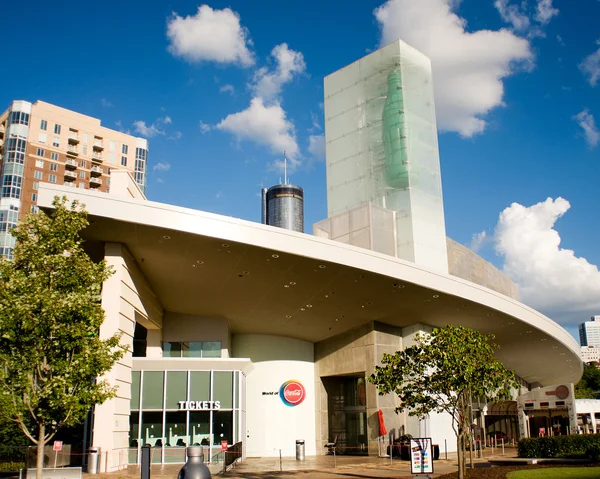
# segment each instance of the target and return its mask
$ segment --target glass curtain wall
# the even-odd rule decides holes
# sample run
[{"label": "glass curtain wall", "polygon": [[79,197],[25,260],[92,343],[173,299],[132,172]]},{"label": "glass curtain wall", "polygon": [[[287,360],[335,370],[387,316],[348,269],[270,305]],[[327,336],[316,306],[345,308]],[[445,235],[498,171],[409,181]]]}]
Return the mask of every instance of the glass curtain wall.
[{"label": "glass curtain wall", "polygon": [[152,463],[185,463],[185,447],[189,445],[205,446],[205,463],[221,450],[223,440],[229,445],[241,441],[239,426],[241,420],[240,403],[242,373],[238,371],[133,371],[132,376],[132,384],[129,445],[130,445],[129,461],[136,464],[139,460],[139,448],[145,445],[152,446]]}]

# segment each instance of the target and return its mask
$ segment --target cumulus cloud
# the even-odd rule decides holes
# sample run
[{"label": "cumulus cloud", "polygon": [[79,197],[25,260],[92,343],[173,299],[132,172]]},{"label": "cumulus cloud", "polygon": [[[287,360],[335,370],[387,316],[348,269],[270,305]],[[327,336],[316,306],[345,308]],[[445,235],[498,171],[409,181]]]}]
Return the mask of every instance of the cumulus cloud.
[{"label": "cumulus cloud", "polygon": [[539,22],[543,24],[548,24],[551,18],[559,14],[559,10],[553,7],[552,0],[538,0],[536,10],[535,19]]},{"label": "cumulus cloud", "polygon": [[265,101],[269,101],[278,97],[284,84],[290,82],[294,76],[305,71],[306,67],[305,61],[302,53],[289,49],[288,45],[284,43],[274,47],[271,52],[271,56],[275,64],[273,69],[265,67],[260,68],[254,73],[254,77],[250,86],[256,97],[260,97]]},{"label": "cumulus cloud", "polygon": [[510,4],[508,0],[495,0],[494,5],[500,14],[503,21],[512,25],[515,30],[522,31],[526,30],[530,27],[531,23],[528,15],[523,11],[519,5],[515,4]]},{"label": "cumulus cloud", "polygon": [[164,172],[169,171],[171,167],[170,163],[164,161],[158,163],[153,166],[153,171],[157,171]]},{"label": "cumulus cloud", "polygon": [[113,103],[105,98],[101,98],[100,101],[101,105],[104,107],[105,107],[109,108],[114,106]]},{"label": "cumulus cloud", "polygon": [[216,125],[217,129],[231,133],[239,140],[248,140],[269,147],[272,152],[282,156],[284,150],[288,157],[288,163],[291,170],[299,165],[299,148],[296,140],[294,126],[292,122],[287,119],[286,113],[279,104],[265,105],[263,99],[258,97],[252,99],[249,107],[243,111],[229,115]]},{"label": "cumulus cloud", "polygon": [[521,298],[524,302],[558,320],[565,326],[573,326],[586,316],[600,309],[600,273],[595,265],[589,263],[585,258],[577,257],[573,251],[560,247],[561,239],[559,234],[554,228],[556,221],[564,215],[571,206],[567,200],[559,197],[555,200],[551,198],[529,207],[514,203],[500,214],[494,235],[496,252],[504,258],[504,272],[519,285]]},{"label": "cumulus cloud", "polygon": [[321,134],[322,135],[309,135],[309,143],[308,150],[316,159],[323,160],[325,159],[325,136]]},{"label": "cumulus cloud", "polygon": [[[597,83],[600,78],[600,47],[593,53],[586,57],[579,66],[580,70],[582,71],[587,78],[589,83],[593,88]],[[600,41],[597,41],[598,45],[600,45]]]},{"label": "cumulus cloud", "polygon": [[481,231],[481,232],[473,234],[469,247],[472,251],[476,252],[480,251],[485,244],[489,242],[490,239],[486,231]]},{"label": "cumulus cloud", "polygon": [[241,25],[239,15],[228,7],[222,10],[214,9],[207,5],[203,5],[198,8],[197,14],[181,17],[174,12],[167,22],[167,36],[170,43],[168,50],[175,56],[180,56],[191,62],[212,61],[224,64],[238,64],[242,66],[250,66],[254,64],[254,56],[250,48],[252,44],[248,31]]},{"label": "cumulus cloud", "polygon": [[210,131],[211,127],[210,125],[205,123],[201,120],[199,122],[199,127],[202,134],[204,134]]},{"label": "cumulus cloud", "polygon": [[224,93],[228,93],[232,95],[235,93],[235,89],[234,89],[233,85],[229,84],[224,84],[226,85],[222,85],[219,89],[219,92]]},{"label": "cumulus cloud", "polygon": [[155,122],[149,125],[144,121],[138,120],[133,122],[134,131],[143,137],[150,138],[159,135],[165,135],[164,125],[172,124],[172,120],[168,115],[163,118],[157,118]]},{"label": "cumulus cloud", "polygon": [[595,120],[592,114],[586,109],[585,109],[573,117],[577,122],[582,129],[583,130],[583,134],[587,144],[592,148],[596,147],[600,139],[600,132],[598,128],[595,123]]},{"label": "cumulus cloud", "polygon": [[530,65],[533,57],[529,41],[519,37],[509,30],[482,30],[471,32],[465,31],[466,21],[453,12],[458,2],[454,0],[390,0],[375,10],[374,14],[381,27],[381,44],[383,45],[400,38],[432,59],[437,119],[440,130],[457,132],[466,138],[484,131],[486,126],[485,115],[494,108],[503,105],[504,79],[515,72],[518,66]]}]

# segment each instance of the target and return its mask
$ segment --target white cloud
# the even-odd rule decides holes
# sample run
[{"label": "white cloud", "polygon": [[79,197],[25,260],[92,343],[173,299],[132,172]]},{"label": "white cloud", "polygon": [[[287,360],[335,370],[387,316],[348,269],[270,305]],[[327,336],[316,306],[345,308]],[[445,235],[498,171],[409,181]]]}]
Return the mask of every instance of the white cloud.
[{"label": "white cloud", "polygon": [[269,147],[272,152],[281,156],[285,150],[289,161],[288,163],[291,170],[299,165],[299,148],[296,140],[293,123],[286,118],[286,113],[279,104],[265,105],[262,98],[253,98],[248,108],[240,112],[229,115],[216,125],[217,129],[231,133],[239,140],[248,140]]},{"label": "white cloud", "polygon": [[518,4],[509,4],[509,0],[495,0],[494,5],[500,14],[502,20],[512,25],[515,30],[520,31],[524,31],[528,29],[531,23],[528,15],[522,11]]},{"label": "white cloud", "polygon": [[480,251],[483,246],[488,243],[490,239],[485,230],[480,232],[473,234],[469,247],[472,251],[476,252]]},{"label": "white cloud", "polygon": [[169,171],[171,167],[170,163],[166,162],[163,161],[158,163],[153,166],[153,171],[157,171],[164,172]]},{"label": "white cloud", "polygon": [[598,128],[595,123],[593,115],[586,109],[585,109],[573,117],[578,123],[583,130],[584,136],[587,143],[591,148],[595,148],[600,140],[600,132]]},{"label": "white cloud", "polygon": [[182,132],[180,131],[175,131],[172,135],[168,137],[168,139],[173,140],[177,140],[182,138]]},{"label": "white cloud", "polygon": [[255,72],[253,80],[250,86],[256,96],[262,98],[266,101],[272,100],[278,97],[284,84],[290,82],[294,76],[305,71],[306,67],[305,61],[302,53],[289,49],[288,45],[284,43],[274,47],[271,54],[275,62],[274,69],[270,70],[266,67],[262,67]]},{"label": "white cloud", "polygon": [[101,98],[100,102],[103,107],[107,107],[107,108],[115,106],[113,104],[113,103],[108,100],[104,98]]},{"label": "white cloud", "polygon": [[233,86],[234,85],[229,84],[225,84],[219,88],[219,92],[224,93],[230,93],[232,96],[235,92],[235,90]]},{"label": "white cloud", "polygon": [[503,78],[514,73],[517,64],[530,64],[534,58],[528,41],[505,29],[497,31],[485,30],[470,32],[465,31],[466,22],[451,10],[458,2],[449,0],[389,0],[373,12],[381,28],[381,44],[383,45],[400,38],[431,58],[433,71],[437,119],[440,130],[458,132],[461,136],[470,137],[485,130],[486,123],[483,118],[491,109],[503,105]]},{"label": "white cloud", "polygon": [[560,197],[555,200],[551,198],[529,207],[514,203],[500,214],[498,223],[495,230],[495,249],[504,259],[504,272],[519,285],[521,299],[527,304],[560,321],[565,326],[574,326],[582,317],[600,309],[600,273],[595,265],[589,263],[585,258],[577,257],[572,250],[560,248],[561,237],[554,227],[556,222],[571,207],[568,201]]},{"label": "white cloud", "polygon": [[165,116],[162,120],[163,123],[166,124],[170,124],[172,123],[172,119],[168,116]]},{"label": "white cloud", "polygon": [[536,20],[542,24],[548,24],[551,18],[559,14],[559,10],[553,7],[552,0],[538,0],[535,17]]},{"label": "white cloud", "polygon": [[[580,70],[588,77],[588,82],[593,88],[597,83],[600,78],[600,47],[599,47],[597,51],[591,54],[585,58],[579,66]],[[597,43],[600,45],[600,41]]]},{"label": "white cloud", "polygon": [[138,120],[133,123],[134,131],[144,137],[149,138],[153,137],[157,135],[163,135],[165,134],[164,130],[161,130],[157,124],[147,125],[144,121]]},{"label": "white cloud", "polygon": [[316,158],[320,160],[325,160],[325,138],[323,134],[319,135],[309,135],[309,142],[308,151]]},{"label": "white cloud", "polygon": [[205,123],[201,120],[199,122],[199,127],[202,134],[204,134],[210,131],[211,127],[210,125]]},{"label": "white cloud", "polygon": [[252,44],[247,29],[241,26],[239,15],[228,7],[222,10],[213,9],[207,5],[203,5],[198,8],[196,15],[181,17],[175,13],[167,21],[167,34],[170,44],[168,49],[173,55],[182,57],[192,62],[213,61],[224,64],[231,63],[246,66],[254,65],[254,56],[249,48]]}]

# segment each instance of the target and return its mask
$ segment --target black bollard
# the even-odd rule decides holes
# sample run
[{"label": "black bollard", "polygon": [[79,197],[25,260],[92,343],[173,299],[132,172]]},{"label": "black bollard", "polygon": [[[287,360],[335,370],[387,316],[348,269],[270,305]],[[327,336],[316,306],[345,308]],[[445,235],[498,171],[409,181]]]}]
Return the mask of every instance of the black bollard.
[{"label": "black bollard", "polygon": [[148,443],[141,448],[141,456],[140,465],[141,475],[141,479],[150,479],[151,463],[151,447]]},{"label": "black bollard", "polygon": [[178,479],[211,479],[212,475],[207,467],[203,462],[203,454],[201,446],[192,446],[186,448],[187,458],[187,462],[181,469],[178,475]]}]

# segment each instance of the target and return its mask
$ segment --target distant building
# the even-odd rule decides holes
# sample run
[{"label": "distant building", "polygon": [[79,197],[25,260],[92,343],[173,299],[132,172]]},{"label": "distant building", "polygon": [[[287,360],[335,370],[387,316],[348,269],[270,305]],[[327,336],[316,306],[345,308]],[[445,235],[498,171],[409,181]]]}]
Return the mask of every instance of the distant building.
[{"label": "distant building", "polygon": [[600,315],[595,315],[597,316],[592,316],[590,321],[586,321],[579,325],[579,329],[580,343],[581,346],[587,346],[595,348],[600,348]]},{"label": "distant building", "polygon": [[130,171],[141,190],[145,189],[148,145],[147,140],[103,127],[98,119],[40,101],[33,103],[17,100],[12,102],[7,110],[0,114],[0,179],[2,187],[0,191],[0,256],[11,256],[15,241],[9,230],[30,211],[37,211],[38,186],[41,181],[85,189],[93,189],[105,192],[109,191],[111,170],[122,169]]},{"label": "distant building", "polygon": [[581,355],[584,363],[595,362],[600,362],[600,347],[581,346]]},{"label": "distant building", "polygon": [[283,184],[279,184],[268,188],[263,188],[261,196],[262,204],[262,210],[261,221],[265,224],[304,233],[304,193],[302,188],[288,183],[286,163],[286,159],[284,157],[284,175]]}]

